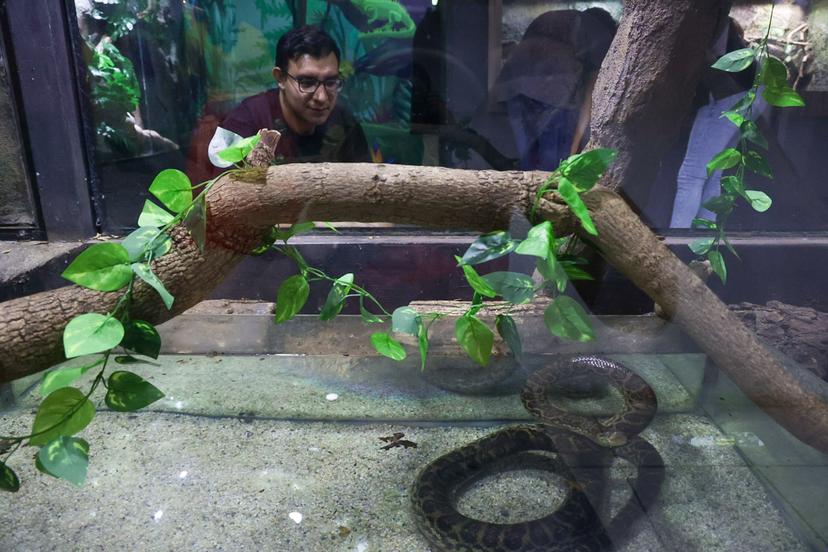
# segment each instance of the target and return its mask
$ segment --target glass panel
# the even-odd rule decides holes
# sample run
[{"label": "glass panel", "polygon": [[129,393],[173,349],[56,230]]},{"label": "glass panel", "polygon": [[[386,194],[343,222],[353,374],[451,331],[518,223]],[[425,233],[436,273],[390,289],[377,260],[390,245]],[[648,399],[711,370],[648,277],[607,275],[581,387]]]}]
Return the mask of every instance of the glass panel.
[{"label": "glass panel", "polygon": [[[448,231],[432,235],[287,236],[259,257],[211,246],[198,256],[189,242],[146,227],[118,245],[102,235],[68,266],[60,258],[31,277],[57,271],[91,289],[62,288],[0,305],[0,383],[0,481],[10,507],[0,509],[0,550],[127,549],[397,552],[597,550],[828,550],[828,293],[828,243],[824,231],[825,91],[824,2],[780,2],[771,43],[780,60],[762,76],[766,99],[806,100],[806,107],[775,109],[752,103],[767,149],[752,126],[718,113],[756,81],[709,68],[717,56],[731,51],[730,69],[755,56],[741,47],[761,37],[771,2],[738,2],[731,15],[744,34],[710,2],[621,2],[313,0],[100,1],[76,2],[89,72],[88,90],[108,229],[130,226],[158,169],[178,166],[198,181],[215,173],[210,142],[236,143],[263,125],[285,130],[277,162],[319,161],[362,136],[370,159],[399,165],[367,165],[372,177],[404,192],[390,210],[437,219]],[[586,123],[604,114],[589,102],[603,93],[620,100],[612,114],[628,134],[618,140],[660,176],[624,189],[653,226],[670,226],[685,164],[694,164],[697,198],[677,202],[696,215],[707,184],[707,163],[734,138],[732,119],[752,141],[720,158],[725,191],[755,202],[734,212],[727,230],[786,230],[786,235],[737,233],[739,257],[693,244],[710,263],[684,263],[675,258],[701,230],[674,228],[663,244],[615,194],[589,191],[612,155],[599,151],[571,160],[591,139]],[[274,62],[274,43],[304,22],[319,23],[342,48],[334,72],[327,53]],[[254,205],[238,219],[262,214],[257,198],[223,195],[210,205],[212,215]],[[768,190],[775,204],[741,189],[740,170],[765,171],[751,151],[765,151],[774,180],[745,175],[745,187]],[[561,160],[556,201],[527,205]],[[437,171],[434,178],[401,163],[532,171]],[[239,220],[240,231],[211,236],[262,238],[258,220]],[[658,92],[666,82],[686,93],[683,107]],[[190,236],[203,236],[204,210],[191,210]],[[491,232],[481,237],[460,233],[483,218]],[[593,220],[598,234],[571,237]],[[705,32],[711,45],[681,39]],[[241,184],[234,188],[239,196],[261,188]],[[728,214],[729,204],[713,202],[717,215]],[[560,197],[580,216],[574,224]],[[362,196],[341,194],[359,208]],[[320,165],[305,164],[308,181]]]},{"label": "glass panel", "polygon": [[[89,68],[89,97],[96,140],[96,160],[105,210],[104,225],[111,230],[132,226],[147,184],[161,168],[184,168],[196,183],[219,173],[208,154],[208,145],[223,121],[245,100],[277,87],[272,74],[275,44],[284,33],[302,22],[321,26],[341,48],[340,73],[346,82],[338,97],[338,106],[353,115],[369,147],[340,157],[407,164],[437,164],[449,167],[550,170],[588,142],[590,112],[585,102],[614,33],[607,19],[621,16],[621,2],[474,1],[455,3],[409,0],[402,2],[208,0],[195,2],[131,2],[76,1],[85,60]],[[791,82],[808,100],[806,109],[779,111],[758,100],[754,114],[768,142],[766,156],[776,177],[772,180],[748,171],[745,186],[768,191],[775,204],[766,214],[739,208],[728,221],[732,230],[823,230],[825,199],[818,182],[824,158],[815,151],[822,142],[812,136],[826,134],[824,52],[814,48],[822,35],[818,12],[797,4],[778,7],[771,33],[772,51],[785,61]],[[705,165],[711,156],[735,142],[735,127],[718,116],[752,83],[750,70],[736,77],[728,94],[724,87],[703,82],[681,127],[680,139],[661,162],[661,172],[634,200],[648,221],[657,228],[687,228],[704,201],[716,194],[718,177],[707,178]],[[764,34],[769,10],[749,2],[737,4],[732,13],[734,24],[719,35],[719,54],[758,42]],[[281,162],[319,158],[288,154]],[[711,83],[721,81],[722,73],[708,68]],[[590,8],[594,17],[581,16]]]}]

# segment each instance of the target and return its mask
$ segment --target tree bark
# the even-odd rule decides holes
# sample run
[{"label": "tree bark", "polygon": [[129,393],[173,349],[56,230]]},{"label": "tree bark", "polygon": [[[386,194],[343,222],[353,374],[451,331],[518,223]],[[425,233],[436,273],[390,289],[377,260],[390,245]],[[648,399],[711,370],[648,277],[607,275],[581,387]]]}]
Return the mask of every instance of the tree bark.
[{"label": "tree bark", "polygon": [[[670,140],[682,108],[688,107],[708,37],[694,35],[693,30],[713,28],[722,3],[711,0],[628,0],[618,37],[603,68],[596,89],[592,146],[615,147],[621,154],[601,185],[583,196],[600,235],[591,241],[610,263],[650,295],[757,404],[799,439],[828,454],[828,395],[824,384],[804,369],[784,365],[781,359],[763,346],[695,275],[656,238],[612,188],[636,193]],[[176,230],[174,251],[155,263],[155,272],[177,297],[174,312],[167,312],[146,286],[138,286],[135,301],[136,316],[158,323],[202,299],[242,255],[252,248],[271,224],[304,220],[391,222],[438,228],[488,230],[508,228],[512,218],[528,214],[536,191],[549,174],[540,172],[465,171],[431,167],[319,164],[272,167],[265,172],[248,171],[244,180],[224,177],[208,196],[208,247],[202,255],[181,229]],[[68,288],[3,303],[0,315],[0,382],[35,372],[61,359],[60,337],[64,325],[74,314],[111,308],[115,295]],[[537,214],[552,221],[558,234],[577,228],[559,197],[550,193],[541,203]]]},{"label": "tree bark", "polygon": [[650,187],[658,172],[660,160],[677,140],[682,116],[688,113],[698,81],[706,64],[706,46],[712,43],[719,20],[727,15],[731,1],[717,0],[683,0],[673,1],[627,0],[615,38],[604,61],[595,86],[591,124],[591,141],[587,148],[600,147],[615,148],[619,153],[604,184],[620,187],[622,193],[634,207],[643,208],[648,198]]}]

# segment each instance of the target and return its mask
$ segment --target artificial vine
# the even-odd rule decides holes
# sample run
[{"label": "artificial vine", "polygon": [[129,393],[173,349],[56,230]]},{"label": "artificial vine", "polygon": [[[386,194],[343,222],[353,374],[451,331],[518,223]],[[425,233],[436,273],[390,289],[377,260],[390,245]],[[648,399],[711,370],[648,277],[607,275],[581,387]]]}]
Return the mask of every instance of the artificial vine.
[{"label": "artificial vine", "polygon": [[[139,357],[158,358],[161,345],[160,335],[151,323],[131,317],[130,310],[136,277],[142,280],[157,292],[168,310],[175,300],[152,270],[152,262],[166,254],[173,244],[167,231],[179,224],[186,226],[199,248],[203,250],[206,231],[206,193],[216,180],[212,180],[193,186],[185,173],[168,168],[157,175],[149,189],[164,207],[147,199],[138,218],[138,228],[119,243],[104,243],[91,245],[78,255],[62,273],[63,277],[83,287],[104,292],[123,291],[110,313],[83,313],[69,321],[63,332],[64,353],[67,359],[96,354],[101,356],[81,365],[53,369],[44,374],[40,388],[43,397],[28,435],[0,436],[0,454],[6,455],[0,462],[0,489],[13,492],[19,491],[20,479],[7,463],[10,456],[26,441],[28,445],[41,447],[35,458],[37,470],[79,485],[86,479],[90,443],[73,436],[88,426],[95,416],[95,407],[90,399],[101,385],[106,389],[104,403],[113,411],[134,412],[164,397],[164,393],[135,373],[119,369],[107,375],[107,369],[114,350],[120,347],[124,354],[114,355],[115,364],[124,365],[147,361]],[[259,141],[256,136],[241,141],[220,153],[221,158],[239,164]],[[86,394],[71,385],[87,372],[100,367]],[[193,190],[204,188],[193,198]]]},{"label": "artificial vine", "polygon": [[752,86],[741,100],[721,115],[739,128],[739,139],[737,147],[729,147],[715,155],[706,166],[708,177],[716,170],[735,170],[720,179],[721,194],[706,201],[703,206],[716,215],[714,220],[695,218],[692,222],[693,227],[715,231],[714,236],[699,239],[690,244],[690,248],[695,254],[708,260],[712,269],[724,284],[727,278],[726,263],[719,249],[722,243],[738,259],[738,254],[729,241],[726,231],[727,221],[741,199],[758,212],[768,211],[773,201],[764,191],[745,188],[744,178],[747,170],[772,180],[773,174],[767,160],[754,146],[767,149],[768,143],[760,131],[753,117],[754,102],[759,94],[769,105],[780,107],[800,107],[805,105],[803,99],[788,83],[787,70],[783,62],[768,53],[768,42],[773,16],[773,5],[765,36],[754,46],[727,53],[711,65],[714,69],[734,73],[743,71],[758,62],[759,68]]}]

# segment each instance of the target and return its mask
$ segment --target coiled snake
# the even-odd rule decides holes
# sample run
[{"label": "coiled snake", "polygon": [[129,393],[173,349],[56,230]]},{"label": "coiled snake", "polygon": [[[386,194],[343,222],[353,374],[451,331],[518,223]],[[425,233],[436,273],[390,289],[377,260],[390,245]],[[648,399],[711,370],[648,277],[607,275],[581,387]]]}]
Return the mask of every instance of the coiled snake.
[{"label": "coiled snake", "polygon": [[[623,540],[636,517],[649,508],[657,497],[664,475],[663,461],[657,451],[638,435],[651,421],[657,409],[656,395],[644,380],[621,364],[592,356],[581,356],[553,362],[529,377],[520,396],[524,406],[538,421],[538,425],[507,428],[443,455],[426,466],[417,476],[412,491],[413,507],[419,529],[437,550],[467,552],[513,551],[518,552],[580,551],[589,552],[611,549],[615,540]],[[558,453],[548,468],[569,480],[568,497],[556,511],[540,519],[510,524],[489,523],[465,516],[456,509],[456,499],[467,486],[489,472],[487,468],[510,461],[509,469],[521,468],[526,451],[544,451]],[[620,390],[625,402],[624,409],[616,415],[601,419],[571,414],[551,403],[548,392],[558,384],[582,377],[588,374],[606,378]],[[595,500],[603,501],[608,490],[604,467],[608,456],[620,457],[634,465],[637,470],[630,498],[610,522],[604,525],[592,505]]]}]

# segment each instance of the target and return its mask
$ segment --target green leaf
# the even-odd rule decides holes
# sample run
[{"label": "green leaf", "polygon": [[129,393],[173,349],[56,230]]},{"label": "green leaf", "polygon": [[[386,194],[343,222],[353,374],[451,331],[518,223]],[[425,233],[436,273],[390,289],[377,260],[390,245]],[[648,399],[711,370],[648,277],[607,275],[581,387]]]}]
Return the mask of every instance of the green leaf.
[{"label": "green leaf", "polygon": [[381,354],[394,360],[400,361],[406,358],[407,354],[401,343],[396,340],[386,333],[382,332],[371,334],[371,342],[375,349]]},{"label": "green leaf", "polygon": [[735,111],[724,111],[721,116],[726,118],[737,127],[741,127],[747,119],[739,113]]},{"label": "green leaf", "polygon": [[79,486],[83,484],[87,476],[89,444],[83,439],[64,436],[60,436],[52,440],[40,449],[37,458],[40,469],[51,475],[68,481]]},{"label": "green leaf", "polygon": [[786,67],[782,61],[772,56],[768,56],[763,61],[759,77],[759,81],[767,87],[778,88],[782,88],[788,86],[788,76]]},{"label": "green leaf", "polygon": [[805,105],[804,101],[799,94],[790,87],[788,83],[788,79],[787,70],[783,62],[776,58],[768,56],[764,62],[759,78],[760,82],[766,86],[762,91],[763,98],[770,104],[779,107],[801,107]]},{"label": "green leaf", "polygon": [[315,222],[309,221],[293,223],[289,228],[283,231],[277,229],[276,238],[285,242],[286,242],[293,236],[313,230],[315,227]]},{"label": "green leaf", "polygon": [[341,232],[334,226],[329,222],[321,221],[321,225],[322,224],[332,231],[337,234],[341,234]]},{"label": "green leaf", "polygon": [[84,287],[100,291],[115,291],[127,285],[133,277],[129,268],[129,252],[119,243],[102,243],[92,245],[79,254],[62,273],[62,277]]},{"label": "green leaf", "polygon": [[291,319],[304,307],[309,295],[309,285],[305,277],[300,274],[296,274],[283,281],[278,290],[275,312],[275,323],[279,324]]},{"label": "green leaf", "polygon": [[746,167],[752,171],[768,178],[774,178],[770,167],[767,162],[761,154],[751,149],[744,158]]},{"label": "green leaf", "polygon": [[744,48],[738,50],[732,51],[719,58],[712,66],[712,68],[728,72],[739,72],[748,68],[754,61],[756,53],[752,48]]},{"label": "green leaf", "polygon": [[559,169],[560,174],[566,179],[570,181],[579,192],[584,192],[589,190],[595,185],[611,163],[613,162],[617,154],[616,150],[604,148],[599,148],[571,156],[562,162]]},{"label": "green leaf", "polygon": [[689,248],[697,255],[705,255],[710,249],[714,241],[714,238],[711,237],[707,238],[703,238],[695,241],[689,244]]},{"label": "green leaf", "polygon": [[795,91],[789,87],[777,88],[767,87],[762,90],[762,96],[768,104],[778,107],[801,107],[805,106],[804,99]]},{"label": "green leaf", "polygon": [[713,245],[713,238],[702,238],[695,241],[689,245],[691,251],[697,255],[703,255],[707,253]]},{"label": "green leaf", "polygon": [[418,327],[418,344],[420,356],[421,364],[421,370],[425,369],[427,355],[429,347],[428,331],[424,324],[420,323]]},{"label": "green leaf", "polygon": [[719,277],[722,283],[726,283],[727,274],[725,262],[721,254],[718,250],[711,250],[707,252],[707,256],[713,270]]},{"label": "green leaf", "polygon": [[17,492],[20,487],[20,483],[16,473],[3,462],[0,462],[0,489],[10,492]]},{"label": "green leaf", "polygon": [[206,201],[206,196],[199,196],[193,203],[184,218],[183,223],[186,226],[201,252],[204,251],[206,240],[206,226],[207,222]]},{"label": "green leaf", "polygon": [[476,362],[482,366],[486,366],[489,361],[493,344],[494,337],[492,332],[484,323],[474,316],[465,315],[458,318],[455,325],[455,334],[458,342],[466,353]]},{"label": "green leaf", "polygon": [[408,306],[402,306],[394,310],[392,314],[392,331],[410,334],[417,337],[419,330],[419,326],[422,324],[420,315],[412,308]]},{"label": "green leaf", "polygon": [[40,392],[41,396],[45,397],[58,389],[69,386],[90,369],[103,363],[104,359],[101,358],[93,363],[79,366],[73,366],[56,369],[48,371],[44,376],[41,383]]},{"label": "green leaf", "polygon": [[557,191],[580,221],[584,229],[589,233],[597,236],[598,233],[591,219],[587,208],[581,199],[575,186],[566,178],[562,176],[560,179]]},{"label": "green leaf", "polygon": [[475,265],[507,255],[517,247],[518,242],[511,239],[510,233],[503,231],[496,231],[481,236],[473,242],[464,254],[461,260],[461,264]]},{"label": "green leaf", "polygon": [[518,246],[515,250],[515,253],[525,255],[535,256],[545,260],[551,251],[551,244],[554,243],[554,237],[551,222],[545,221],[530,229],[526,238]]},{"label": "green leaf", "polygon": [[145,363],[149,363],[149,362],[130,355],[119,355],[114,357],[114,361],[119,364],[123,365],[138,364]]},{"label": "green leaf", "polygon": [[480,276],[472,266],[463,264],[461,258],[457,256],[454,257],[460,265],[464,273],[466,280],[475,292],[483,296],[494,298],[496,294],[495,290]]},{"label": "green leaf", "polygon": [[547,308],[544,313],[544,323],[552,334],[563,338],[582,342],[594,340],[595,334],[587,314],[578,302],[567,296],[563,295],[556,298]]},{"label": "green leaf", "polygon": [[270,228],[267,235],[263,239],[262,243],[252,250],[250,254],[256,256],[263,254],[268,251],[278,238],[279,240],[280,230],[276,226]]},{"label": "green leaf", "polygon": [[86,313],[73,318],[67,325],[63,333],[63,341],[66,359],[88,354],[106,351],[118,345],[122,340],[124,333],[124,329],[120,321],[113,317],[94,313]]},{"label": "green leaf", "polygon": [[722,215],[729,213],[733,210],[735,198],[732,194],[725,193],[718,196],[715,196],[703,203],[703,207],[717,214]]},{"label": "green leaf", "polygon": [[727,175],[729,176],[722,177],[720,181],[721,186],[724,190],[730,194],[744,195],[744,187],[742,179],[737,176],[733,175]]},{"label": "green leaf", "polygon": [[737,259],[741,259],[734,247],[733,247],[723,229],[720,233],[720,238],[725,244],[728,249]]},{"label": "green leaf", "polygon": [[95,416],[95,407],[81,391],[73,387],[64,387],[53,392],[42,401],[34,420],[31,434],[37,434],[30,438],[29,444],[35,446],[41,446],[60,436],[71,436],[85,428]]},{"label": "green leaf", "polygon": [[707,219],[701,218],[694,218],[690,226],[697,228],[699,227],[703,228],[712,229],[718,228],[715,222]]},{"label": "green leaf", "polygon": [[150,200],[145,200],[143,208],[138,220],[139,227],[161,227],[166,225],[174,219],[173,215],[172,215],[154,203]]},{"label": "green leaf", "polygon": [[132,271],[141,278],[145,282],[156,290],[160,296],[166,308],[169,310],[173,304],[174,298],[166,289],[161,281],[152,271],[149,265],[142,263],[132,263]]},{"label": "green leaf", "polygon": [[742,161],[742,155],[736,148],[728,148],[715,155],[712,160],[706,164],[708,177],[712,175],[715,171],[720,169],[723,170],[734,167]]},{"label": "green leaf", "polygon": [[160,352],[161,344],[160,336],[154,326],[148,322],[141,320],[131,320],[125,326],[124,336],[120,344],[123,348],[145,356],[157,359]]},{"label": "green leaf", "polygon": [[169,236],[158,228],[146,226],[137,228],[125,238],[120,244],[128,251],[129,262],[135,262],[144,259],[145,250],[152,242],[152,259],[160,258],[170,250],[172,246],[172,242]]},{"label": "green leaf", "polygon": [[513,318],[509,315],[501,315],[496,315],[496,328],[499,334],[507,344],[512,352],[515,358],[519,359],[522,358],[522,346],[520,336]]},{"label": "green leaf", "polygon": [[303,233],[309,232],[315,228],[315,223],[312,221],[304,221],[302,222],[298,222],[293,224],[290,229],[292,235],[297,235]]},{"label": "green leaf", "polygon": [[745,193],[749,201],[752,208],[758,212],[765,212],[772,206],[772,199],[764,192],[757,190],[746,190]]},{"label": "green leaf", "polygon": [[360,313],[362,321],[367,324],[382,323],[383,319],[367,310],[364,305],[364,296],[361,295],[359,303],[360,305]]},{"label": "green leaf", "polygon": [[338,278],[334,283],[328,295],[325,303],[320,313],[320,320],[328,320],[337,316],[344,306],[344,301],[350,290],[354,280],[354,273],[348,273]]},{"label": "green leaf", "polygon": [[768,142],[761,133],[756,123],[750,120],[745,120],[740,126],[740,131],[743,138],[765,149],[768,149]]},{"label": "green leaf", "polygon": [[500,295],[507,301],[516,304],[520,304],[528,302],[534,294],[534,283],[530,277],[522,273],[510,272],[495,272],[483,276],[483,279]]},{"label": "green leaf", "polygon": [[536,267],[541,275],[548,281],[554,282],[556,287],[559,292],[563,292],[566,288],[568,281],[566,271],[553,252],[551,250],[549,256],[545,259],[536,259]]},{"label": "green leaf", "polygon": [[[594,280],[594,277],[590,274],[576,265],[569,261],[561,261],[560,264],[563,269],[565,276],[574,281],[579,280],[583,281]],[[559,291],[564,291],[565,287],[562,289],[558,286]]]},{"label": "green leaf", "polygon": [[115,411],[129,412],[141,409],[164,397],[164,393],[136,374],[126,371],[116,371],[109,375],[105,400],[108,407]]},{"label": "green leaf", "polygon": [[239,141],[218,153],[219,157],[226,162],[235,163],[241,162],[250,152],[260,140],[260,137],[257,133],[256,135],[245,138]]},{"label": "green leaf", "polygon": [[738,102],[731,107],[731,111],[741,113],[746,113],[748,109],[753,103],[755,101],[756,93],[754,89],[749,89],[745,94]]},{"label": "green leaf", "polygon": [[162,204],[175,213],[180,213],[189,206],[192,200],[192,188],[191,183],[186,174],[179,170],[175,169],[164,169],[155,177],[148,191],[161,201]]}]

